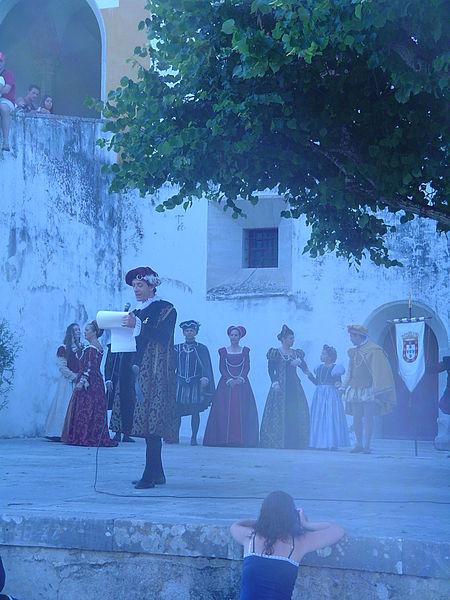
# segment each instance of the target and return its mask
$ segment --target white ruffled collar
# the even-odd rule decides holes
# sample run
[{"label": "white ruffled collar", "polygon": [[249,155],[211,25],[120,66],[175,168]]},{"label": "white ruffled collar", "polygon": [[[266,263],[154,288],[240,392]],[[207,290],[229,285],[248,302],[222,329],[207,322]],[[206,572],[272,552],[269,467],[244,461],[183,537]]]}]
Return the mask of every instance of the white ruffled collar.
[{"label": "white ruffled collar", "polygon": [[156,295],[150,298],[149,297],[146,301],[140,302],[136,302],[135,310],[142,310],[144,309],[154,302],[162,299]]}]

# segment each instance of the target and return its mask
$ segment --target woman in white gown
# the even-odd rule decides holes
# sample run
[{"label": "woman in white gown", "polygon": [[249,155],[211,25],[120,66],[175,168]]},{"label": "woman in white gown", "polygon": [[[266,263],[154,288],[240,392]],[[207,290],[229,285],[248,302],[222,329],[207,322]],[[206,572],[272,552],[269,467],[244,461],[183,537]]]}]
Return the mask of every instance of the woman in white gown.
[{"label": "woman in white gown", "polygon": [[53,400],[50,407],[45,426],[44,435],[49,439],[56,441],[60,441],[67,410],[73,391],[75,381],[79,372],[81,355],[84,347],[80,341],[81,332],[80,327],[77,323],[73,323],[67,327],[63,343],[58,347],[57,352],[58,369],[61,375],[57,383]]}]

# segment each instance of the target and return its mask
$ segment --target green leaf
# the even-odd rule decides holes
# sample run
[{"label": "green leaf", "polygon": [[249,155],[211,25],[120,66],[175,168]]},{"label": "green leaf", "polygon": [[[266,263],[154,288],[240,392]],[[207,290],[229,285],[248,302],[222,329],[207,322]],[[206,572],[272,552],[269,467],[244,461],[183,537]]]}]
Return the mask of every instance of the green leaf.
[{"label": "green leaf", "polygon": [[366,213],[362,214],[359,220],[359,224],[361,228],[364,228],[369,222],[369,217]]},{"label": "green leaf", "polygon": [[439,87],[442,92],[444,92],[448,86],[449,78],[447,75],[442,77],[439,80]]},{"label": "green leaf", "polygon": [[222,29],[221,27],[222,32],[228,35],[233,33],[235,27],[235,23],[234,19],[227,19],[222,25]]},{"label": "green leaf", "polygon": [[349,35],[346,35],[343,41],[345,45],[349,46],[351,48],[353,47],[355,39],[352,35],[348,34]]},{"label": "green leaf", "polygon": [[413,179],[412,175],[409,173],[405,173],[407,174],[403,175],[402,181],[404,185],[408,185]]}]

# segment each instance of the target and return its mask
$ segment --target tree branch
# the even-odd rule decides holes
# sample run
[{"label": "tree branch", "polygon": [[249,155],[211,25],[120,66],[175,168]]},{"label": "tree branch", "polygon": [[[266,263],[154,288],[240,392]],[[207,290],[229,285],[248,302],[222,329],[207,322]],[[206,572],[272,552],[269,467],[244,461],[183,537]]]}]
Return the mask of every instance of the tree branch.
[{"label": "tree branch", "polygon": [[[364,195],[373,204],[384,204],[392,209],[393,213],[401,210],[412,213],[420,217],[437,220],[444,228],[450,229],[450,212],[447,207],[431,206],[425,204],[421,205],[411,201],[407,197],[399,195],[388,200],[377,193],[377,187],[374,181],[362,175],[359,179],[355,177],[349,177],[344,163],[337,158],[333,153],[335,151],[327,151],[312,142],[310,145],[311,149],[332,163],[345,177],[345,187],[347,191]],[[335,152],[351,157],[359,173],[358,165],[354,153],[350,153],[342,149],[340,149]],[[362,177],[371,187],[370,189],[362,185],[361,181]]]}]

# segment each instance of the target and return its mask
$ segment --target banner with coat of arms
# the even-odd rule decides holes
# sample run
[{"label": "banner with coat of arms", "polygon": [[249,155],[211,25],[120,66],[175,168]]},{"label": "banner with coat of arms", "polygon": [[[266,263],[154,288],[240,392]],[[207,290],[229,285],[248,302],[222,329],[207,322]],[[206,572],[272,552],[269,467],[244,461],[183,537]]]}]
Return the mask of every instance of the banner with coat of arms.
[{"label": "banner with coat of arms", "polygon": [[421,322],[395,323],[396,331],[396,341],[399,369],[399,373],[406,385],[409,391],[413,391],[422,378],[425,372],[424,339],[425,324],[422,320]]}]

